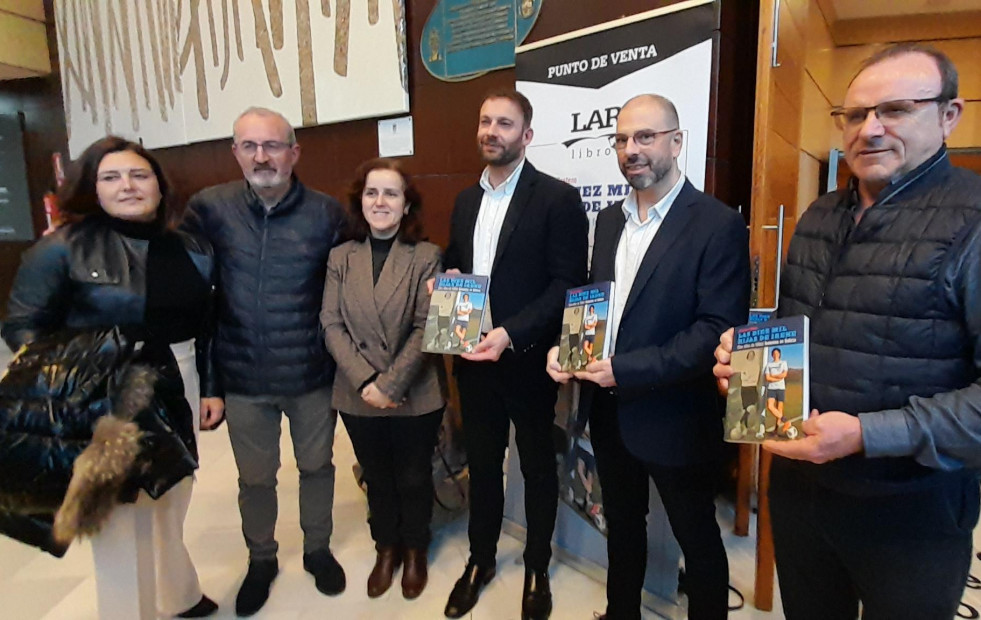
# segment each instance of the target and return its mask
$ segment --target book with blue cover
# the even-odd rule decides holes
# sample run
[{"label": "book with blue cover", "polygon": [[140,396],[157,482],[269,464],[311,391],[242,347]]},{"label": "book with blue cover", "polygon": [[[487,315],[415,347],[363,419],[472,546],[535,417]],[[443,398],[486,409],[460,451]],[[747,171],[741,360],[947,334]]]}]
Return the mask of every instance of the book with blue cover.
[{"label": "book with blue cover", "polygon": [[480,339],[482,319],[487,308],[489,277],[469,274],[453,274],[439,273],[436,277],[423,339],[423,351],[432,353],[451,354],[459,354],[472,351]]},{"label": "book with blue cover", "polygon": [[614,282],[605,281],[567,290],[559,346],[559,361],[563,371],[574,372],[584,369],[590,362],[608,358],[610,349],[611,339],[608,330],[608,321],[612,312],[614,297]]},{"label": "book with blue cover", "polygon": [[734,373],[729,380],[725,420],[725,440],[738,443],[758,443],[768,439],[790,440],[804,437],[801,427],[809,413],[809,319],[805,316],[794,316],[741,326],[734,329],[731,363]]}]

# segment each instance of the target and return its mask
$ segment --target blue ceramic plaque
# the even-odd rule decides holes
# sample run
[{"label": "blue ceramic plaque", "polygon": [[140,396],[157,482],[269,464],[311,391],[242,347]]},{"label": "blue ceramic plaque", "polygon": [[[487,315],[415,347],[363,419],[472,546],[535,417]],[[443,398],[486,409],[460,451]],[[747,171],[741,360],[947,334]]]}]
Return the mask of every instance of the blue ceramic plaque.
[{"label": "blue ceramic plaque", "polygon": [[421,56],[428,71],[440,80],[455,81],[471,79],[491,70],[512,67],[515,63],[515,49],[528,35],[538,16],[543,0],[440,0],[429,17],[424,28],[421,44]]}]

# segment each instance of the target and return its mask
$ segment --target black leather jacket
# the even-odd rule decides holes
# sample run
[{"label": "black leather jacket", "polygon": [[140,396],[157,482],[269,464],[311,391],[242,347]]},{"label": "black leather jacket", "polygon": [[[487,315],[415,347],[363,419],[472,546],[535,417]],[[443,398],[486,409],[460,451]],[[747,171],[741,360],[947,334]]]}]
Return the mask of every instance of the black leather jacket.
[{"label": "black leather jacket", "polygon": [[[24,255],[8,301],[8,313],[0,334],[13,352],[26,343],[62,329],[85,329],[118,326],[135,340],[141,339],[145,308],[148,240],[124,236],[108,225],[104,217],[92,216],[78,223],[65,226],[42,238]],[[211,312],[206,310],[196,340],[196,356],[202,396],[222,396],[214,368]],[[182,232],[178,232],[192,261],[207,283],[214,283],[214,262],[212,248],[204,239]]]}]

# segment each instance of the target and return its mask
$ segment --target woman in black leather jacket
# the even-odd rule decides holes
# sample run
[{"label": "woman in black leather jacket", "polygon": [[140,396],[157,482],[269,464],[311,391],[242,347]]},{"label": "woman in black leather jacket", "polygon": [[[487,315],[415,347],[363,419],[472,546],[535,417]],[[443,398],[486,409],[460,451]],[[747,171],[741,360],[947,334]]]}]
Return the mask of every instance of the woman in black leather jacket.
[{"label": "woman in black leather jacket", "polygon": [[[198,370],[205,413],[221,405],[210,361],[210,314],[214,258],[207,242],[167,227],[173,214],[173,194],[158,162],[141,146],[117,137],[107,137],[90,145],[76,163],[62,196],[61,209],[69,222],[42,239],[25,254],[12,289],[2,336],[12,349],[63,329],[91,329],[117,326],[127,338],[143,343],[137,359],[152,366],[168,384],[178,386],[176,402],[168,412],[177,432],[196,459],[197,422],[186,398],[179,398],[181,386],[197,408],[197,378],[190,368],[180,368],[174,352],[187,350],[194,339]],[[182,540],[183,522],[190,499],[192,478],[184,477],[154,501],[141,489],[134,503],[115,508],[102,531],[93,538],[100,612],[122,605],[139,605],[141,617],[147,608],[168,616],[199,617],[212,614],[218,606],[201,592],[196,572]],[[127,551],[111,541],[128,518],[130,524],[152,523],[154,561],[156,568],[156,604],[146,601],[146,589],[133,588],[134,601],[119,601],[122,555]],[[166,467],[167,463],[153,463],[152,467]]]}]

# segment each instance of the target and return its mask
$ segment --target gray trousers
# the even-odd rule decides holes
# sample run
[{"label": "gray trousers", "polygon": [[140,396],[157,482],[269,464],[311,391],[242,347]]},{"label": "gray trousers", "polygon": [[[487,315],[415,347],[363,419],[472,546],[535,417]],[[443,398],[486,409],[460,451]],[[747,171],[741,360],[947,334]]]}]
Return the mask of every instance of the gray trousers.
[{"label": "gray trousers", "polygon": [[276,489],[280,458],[281,417],[285,412],[290,424],[290,433],[299,472],[299,501],[300,523],[304,536],[304,554],[328,548],[331,534],[335,471],[332,461],[332,450],[337,413],[331,409],[331,388],[323,388],[298,396],[249,396],[238,394],[227,394],[225,402],[229,436],[239,474],[239,503],[244,537],[252,560],[275,559],[279,546],[275,539],[275,527],[278,509]]}]

